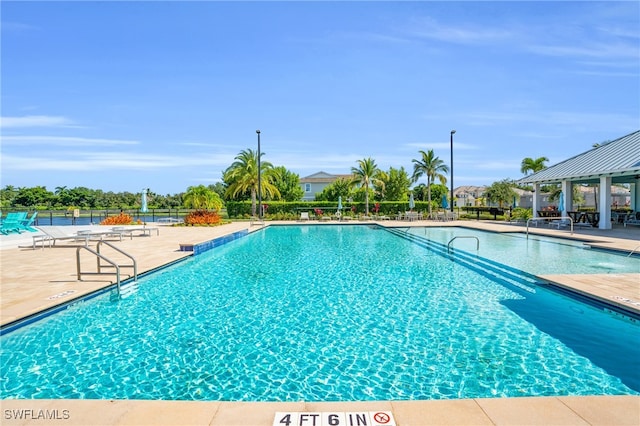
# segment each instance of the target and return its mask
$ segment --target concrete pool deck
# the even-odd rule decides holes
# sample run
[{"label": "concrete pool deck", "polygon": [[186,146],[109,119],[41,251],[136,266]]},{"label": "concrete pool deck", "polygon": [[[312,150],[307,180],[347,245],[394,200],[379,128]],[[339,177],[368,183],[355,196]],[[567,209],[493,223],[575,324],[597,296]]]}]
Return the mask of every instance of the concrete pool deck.
[{"label": "concrete pool deck", "polygon": [[[640,396],[591,396],[586,397],[505,398],[434,401],[396,401],[325,403],[307,402],[273,403],[77,400],[0,400],[2,424],[129,425],[147,424],[220,425],[273,425],[275,412],[291,411],[322,412],[392,411],[397,425],[466,424],[472,425],[491,424],[519,425],[523,424],[608,425],[640,425]],[[65,241],[58,247],[32,250],[32,234],[4,236],[0,238],[1,285],[0,290],[0,323],[4,325],[108,286],[115,280],[113,276],[89,277],[82,281],[76,279],[76,248]],[[179,251],[179,245],[203,242],[245,229],[251,232],[262,228],[247,222],[235,222],[213,228],[195,228],[159,226],[159,235],[126,238],[113,244],[136,257],[139,272],[143,273],[192,254]],[[543,278],[589,296],[617,304],[629,310],[640,312],[640,273],[634,274],[552,275]],[[640,229],[614,229],[609,231],[578,229],[571,236],[567,230],[540,228],[530,228],[531,233],[580,239],[595,247],[630,252],[640,246]],[[492,222],[461,221],[449,222],[419,221],[410,222],[382,221],[377,223],[383,226],[460,226],[497,232],[521,232],[523,227]],[[95,260],[82,252],[83,268],[95,267]],[[116,261],[118,254],[108,252]],[[51,416],[49,421],[43,420],[43,416]]]}]

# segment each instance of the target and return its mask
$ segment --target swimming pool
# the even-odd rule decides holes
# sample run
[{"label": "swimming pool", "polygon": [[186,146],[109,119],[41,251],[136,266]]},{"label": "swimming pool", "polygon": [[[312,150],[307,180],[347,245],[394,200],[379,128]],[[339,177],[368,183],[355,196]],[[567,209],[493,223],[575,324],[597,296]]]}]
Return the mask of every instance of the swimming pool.
[{"label": "swimming pool", "polygon": [[[63,312],[3,336],[0,347],[0,390],[3,398],[66,398],[270,401],[324,401],[433,399],[512,396],[635,394],[640,390],[640,326],[539,286],[525,273],[504,280],[473,267],[491,246],[502,244],[489,233],[480,240],[480,257],[458,245],[454,251],[478,261],[465,263],[462,256],[453,260],[435,247],[413,242],[375,226],[273,226],[140,279],[137,293],[118,302],[106,295],[73,306]],[[549,241],[518,241],[531,251],[555,254]],[[578,250],[592,252],[563,245],[557,251]],[[618,256],[602,258],[617,263]]]}]

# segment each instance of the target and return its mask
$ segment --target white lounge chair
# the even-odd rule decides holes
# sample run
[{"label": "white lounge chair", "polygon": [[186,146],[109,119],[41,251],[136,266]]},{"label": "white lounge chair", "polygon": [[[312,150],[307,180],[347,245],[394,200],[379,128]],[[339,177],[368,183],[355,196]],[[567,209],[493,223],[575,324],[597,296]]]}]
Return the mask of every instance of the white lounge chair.
[{"label": "white lounge chair", "polygon": [[132,239],[134,232],[138,232],[138,235],[143,236],[151,236],[152,231],[159,235],[159,228],[155,227],[140,227],[123,226],[119,227],[114,227],[110,230],[113,231],[113,234],[109,231],[105,231],[105,235],[112,235],[120,236],[120,240],[123,236],[128,236]]},{"label": "white lounge chair", "polygon": [[88,245],[89,240],[97,237],[101,239],[104,234],[101,232],[97,233],[89,230],[85,231],[79,231],[72,234],[60,227],[53,226],[49,227],[38,227],[36,228],[45,235],[39,235],[33,236],[33,248],[34,250],[39,243],[44,250],[45,243],[50,246],[48,247],[55,246],[56,242],[60,240],[83,241],[85,246]]},{"label": "white lounge chair", "polygon": [[560,229],[568,226],[572,223],[571,222],[569,218],[563,218],[559,220],[551,220],[548,225],[550,228],[553,227]]},{"label": "white lounge chair", "polygon": [[303,221],[303,220],[310,221],[309,212],[301,212],[299,221],[300,220]]},{"label": "white lounge chair", "polygon": [[[49,245],[49,247],[55,246],[56,242],[60,240],[79,241],[83,241],[85,246],[88,246],[90,240],[101,240],[105,237],[117,237],[121,242],[124,235],[131,235],[129,231],[119,231],[114,229],[106,231],[99,231],[90,229],[80,230],[74,233],[70,233],[63,227],[50,226],[46,227],[38,227],[37,229],[45,235],[37,235],[33,237],[33,248],[35,249],[39,243],[44,250],[45,243]],[[138,229],[134,229],[131,231],[142,231],[142,228]],[[150,230],[151,228],[146,228]]]}]

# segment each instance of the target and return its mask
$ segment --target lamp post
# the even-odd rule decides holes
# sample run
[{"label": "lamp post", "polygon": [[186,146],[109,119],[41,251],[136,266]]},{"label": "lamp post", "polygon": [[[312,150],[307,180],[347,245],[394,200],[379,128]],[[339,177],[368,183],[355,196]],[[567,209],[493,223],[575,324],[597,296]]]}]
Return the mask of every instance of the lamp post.
[{"label": "lamp post", "polygon": [[262,207],[261,184],[261,160],[260,137],[260,130],[256,130],[257,135],[258,139],[258,149],[257,153],[258,159],[257,158],[258,178],[258,217],[261,221],[262,217]]},{"label": "lamp post", "polygon": [[451,197],[451,201],[450,210],[453,214],[454,208],[454,192],[453,171],[453,136],[456,132],[456,130],[451,130],[450,135],[450,157],[451,161],[450,170],[451,179],[450,177]]}]

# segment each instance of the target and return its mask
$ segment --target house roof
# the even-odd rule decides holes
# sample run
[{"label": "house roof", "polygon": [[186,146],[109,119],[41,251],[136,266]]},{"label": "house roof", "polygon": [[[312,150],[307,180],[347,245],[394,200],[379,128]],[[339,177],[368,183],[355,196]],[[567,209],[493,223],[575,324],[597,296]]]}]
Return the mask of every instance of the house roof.
[{"label": "house roof", "polygon": [[350,174],[331,174],[321,171],[302,178],[300,178],[300,183],[331,183],[340,178],[350,179],[354,176]]},{"label": "house roof", "polygon": [[518,183],[528,184],[537,183],[556,183],[565,180],[584,183],[598,183],[601,176],[611,176],[613,183],[620,183],[631,182],[640,177],[640,130],[606,143],[519,180]]}]

